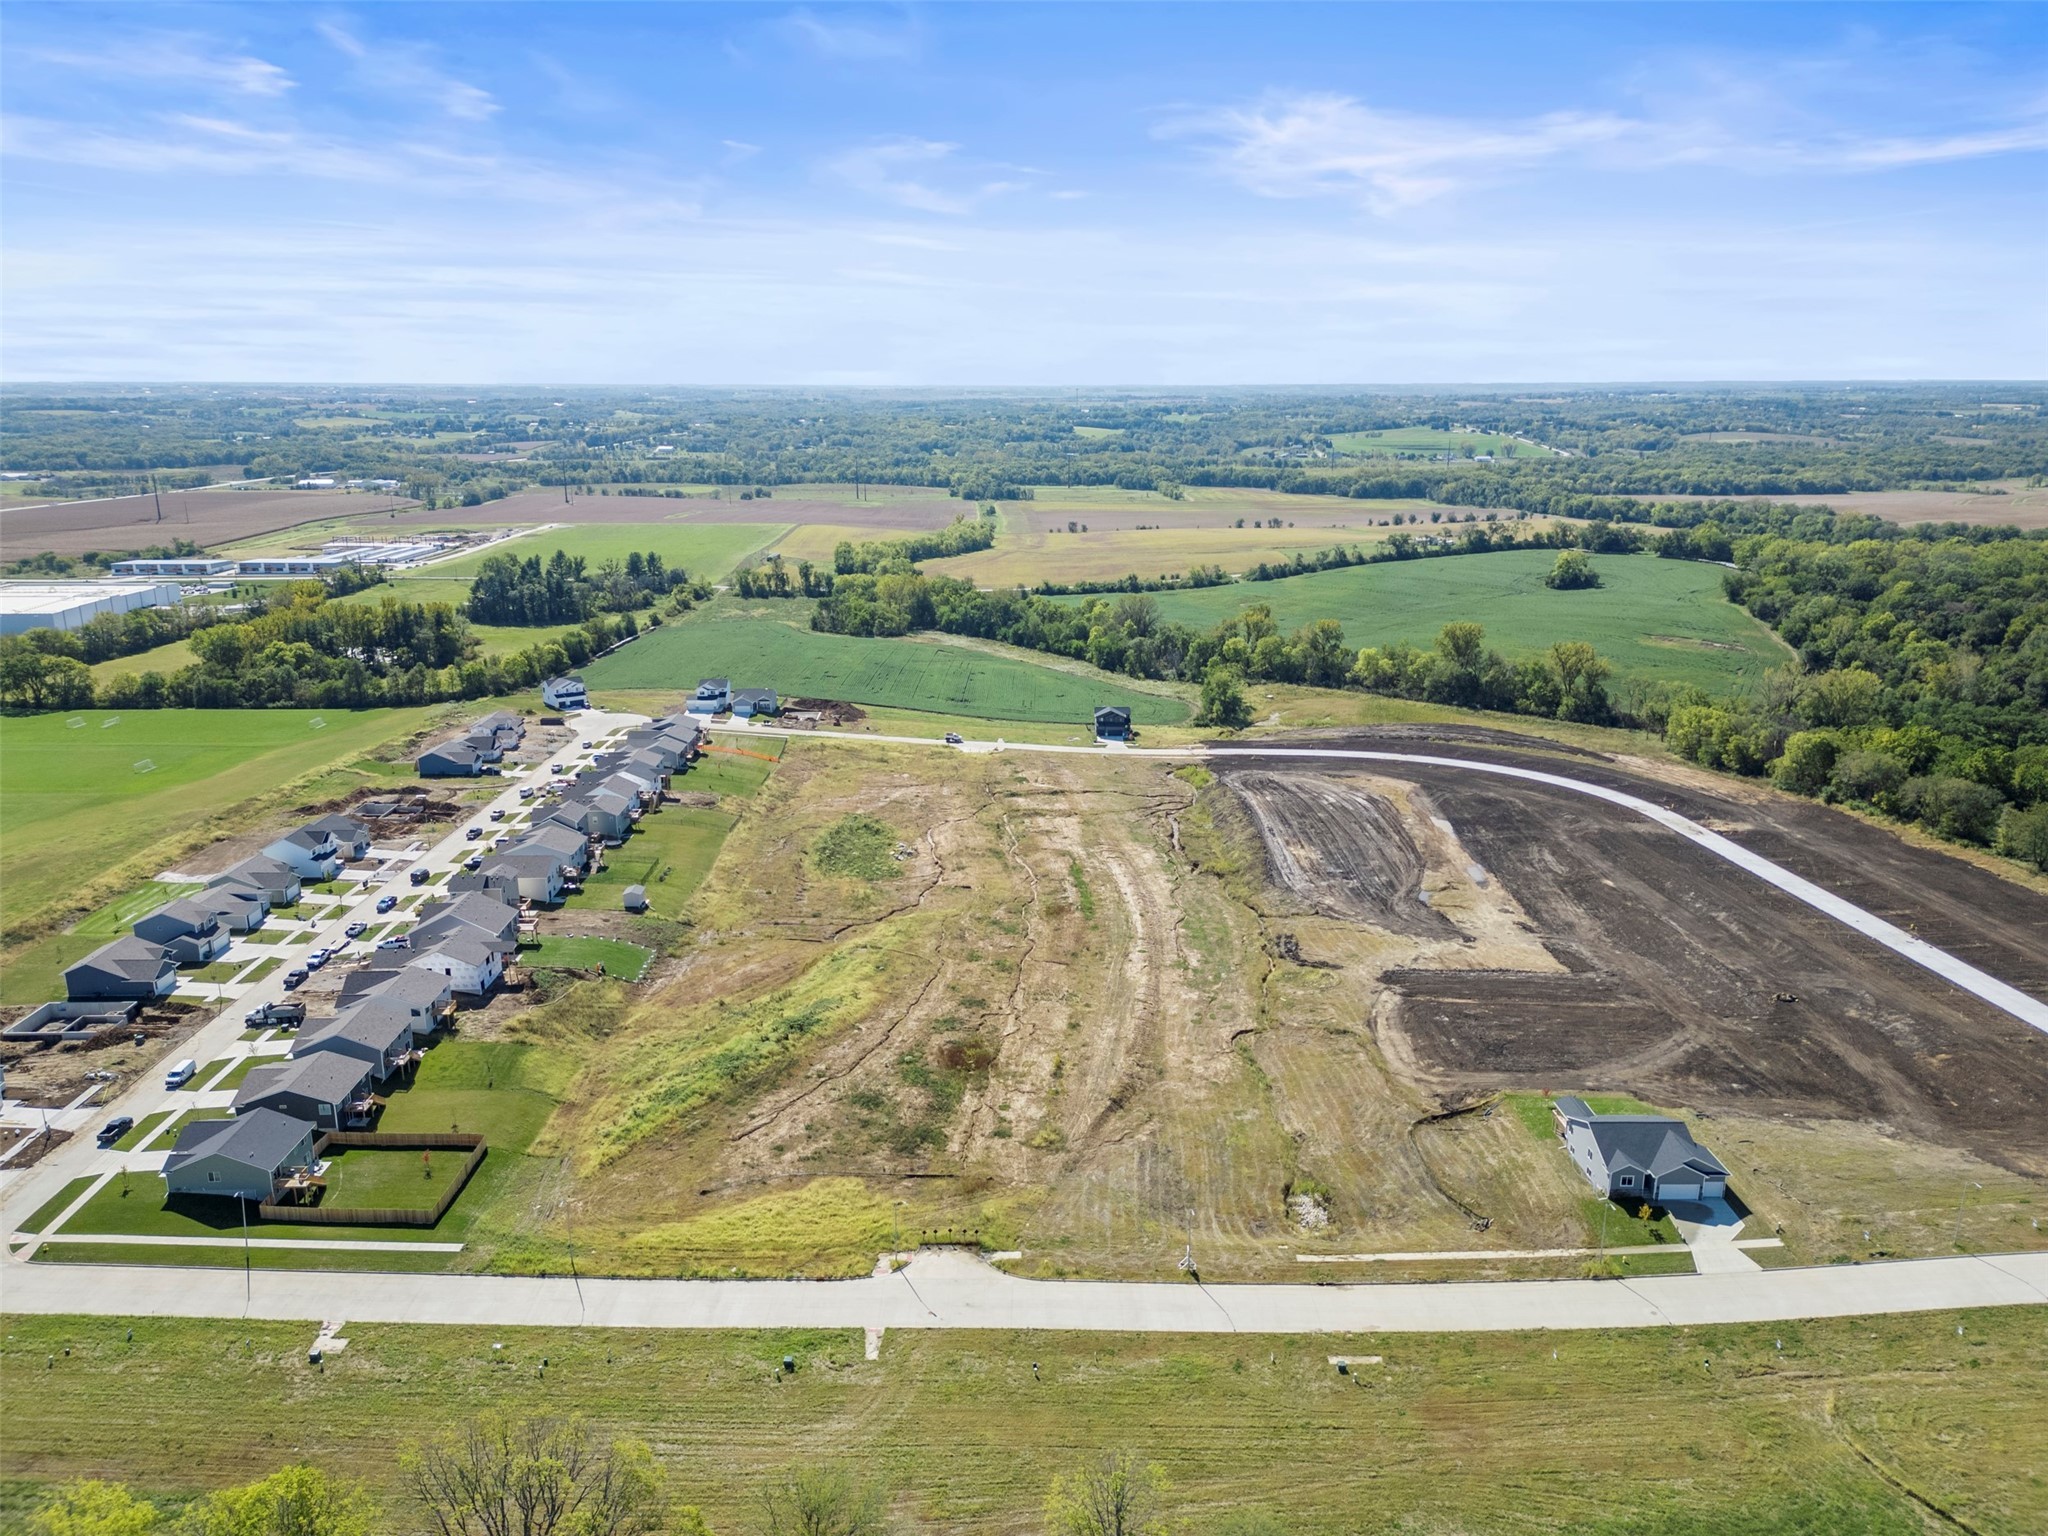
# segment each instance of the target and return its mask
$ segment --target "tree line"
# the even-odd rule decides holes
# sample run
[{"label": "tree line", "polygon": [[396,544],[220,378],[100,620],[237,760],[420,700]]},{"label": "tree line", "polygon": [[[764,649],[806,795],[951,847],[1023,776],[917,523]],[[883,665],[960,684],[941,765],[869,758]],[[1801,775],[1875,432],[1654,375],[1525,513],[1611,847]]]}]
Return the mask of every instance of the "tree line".
[{"label": "tree line", "polygon": [[545,562],[537,554],[522,559],[507,552],[489,556],[480,565],[465,608],[468,617],[477,623],[517,626],[581,623],[600,613],[630,613],[691,584],[683,568],[668,569],[659,553],[632,551],[622,560],[608,559],[592,570],[584,559],[557,548]]},{"label": "tree line", "polygon": [[[600,1434],[578,1418],[520,1418],[492,1411],[397,1453],[398,1495],[387,1504],[366,1483],[302,1463],[202,1496],[171,1514],[122,1483],[93,1479],[61,1484],[47,1493],[25,1518],[28,1536],[382,1536],[396,1507],[406,1509],[410,1526],[445,1536],[715,1536],[701,1511],[677,1499],[671,1475],[644,1440]],[[767,1536],[880,1536],[917,1523],[897,1517],[893,1489],[880,1476],[838,1460],[811,1458],[761,1479],[747,1531]],[[1126,1449],[1079,1458],[1051,1479],[1044,1498],[1041,1528],[1050,1536],[1165,1536],[1179,1524],[1164,1471]],[[1277,1530],[1261,1518],[1240,1516],[1232,1527],[1246,1536]]]}]

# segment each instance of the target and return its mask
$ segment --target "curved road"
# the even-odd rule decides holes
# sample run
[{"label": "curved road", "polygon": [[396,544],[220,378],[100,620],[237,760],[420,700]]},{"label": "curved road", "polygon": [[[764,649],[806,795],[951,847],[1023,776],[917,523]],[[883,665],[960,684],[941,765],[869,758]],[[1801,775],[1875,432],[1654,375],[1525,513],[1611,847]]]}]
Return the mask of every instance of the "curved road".
[{"label": "curved road", "polygon": [[[1654,1277],[1625,1281],[1525,1281],[1341,1286],[1029,1281],[1005,1274],[961,1253],[920,1253],[900,1272],[857,1281],[638,1281],[322,1272],[316,1284],[306,1273],[10,1263],[0,1281],[0,1308],[22,1312],[287,1318],[550,1326],[976,1328],[1192,1332],[1348,1332],[1606,1328],[1740,1322],[2048,1303],[2048,1253],[1934,1258],[1867,1265]],[[1473,759],[1343,748],[1212,747],[1116,750],[1149,758],[1231,757],[1412,762],[1538,782],[1607,801],[1647,818],[2037,1029],[2048,1033],[2048,1005],[1683,816],[1645,799],[1568,776]],[[1103,754],[1099,747],[974,742],[964,749]],[[931,739],[819,731],[801,738],[933,746]],[[797,734],[735,723],[720,734]]]}]

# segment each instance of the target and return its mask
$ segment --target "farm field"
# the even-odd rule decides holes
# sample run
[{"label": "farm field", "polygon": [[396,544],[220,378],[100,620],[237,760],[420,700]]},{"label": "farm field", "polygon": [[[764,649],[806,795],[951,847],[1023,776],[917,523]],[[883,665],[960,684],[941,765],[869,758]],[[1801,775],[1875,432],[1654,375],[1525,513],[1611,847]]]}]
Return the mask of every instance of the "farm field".
[{"label": "farm field", "polygon": [[394,575],[391,586],[402,594],[419,583],[460,584],[466,598],[468,585],[485,560],[500,553],[546,561],[558,548],[583,558],[592,569],[609,559],[624,560],[631,552],[657,552],[671,569],[683,568],[694,578],[714,579],[728,572],[785,530],[781,527],[756,524],[685,523],[585,522],[532,534],[453,560]]},{"label": "farm field", "polygon": [[[395,1536],[423,1529],[400,1492],[397,1454],[423,1424],[451,1427],[490,1408],[521,1416],[573,1413],[654,1446],[684,1502],[719,1532],[753,1530],[764,1485],[796,1463],[840,1462],[889,1484],[895,1518],[920,1530],[991,1534],[1037,1529],[1049,1484],[1087,1449],[1128,1448],[1162,1468],[1177,1529],[1325,1533],[1585,1531],[1605,1536],[1739,1536],[1795,1531],[1920,1536],[1931,1504],[1982,1536],[2022,1536],[2048,1524],[2048,1340],[2028,1310],[1613,1333],[1273,1337],[890,1332],[869,1362],[859,1332],[702,1332],[351,1325],[348,1346],[317,1369],[305,1361],[309,1324],[10,1316],[0,1366],[11,1426],[0,1460],[0,1523],[17,1524],[44,1487],[70,1477],[116,1475],[168,1502],[301,1460],[369,1482]],[[129,1417],[138,1401],[150,1404],[150,1434],[137,1436]],[[1339,1377],[1329,1356],[1372,1359]],[[1680,1449],[1645,1458],[1648,1442]]]},{"label": "farm field", "polygon": [[1501,457],[1551,457],[1551,450],[1498,433],[1474,431],[1453,431],[1421,426],[1415,426],[1331,435],[1332,447],[1341,455],[1379,457],[1407,454],[1461,454],[1467,449],[1476,454],[1492,454]]},{"label": "farm field", "polygon": [[147,547],[185,538],[206,549],[324,519],[359,517],[414,505],[404,498],[362,492],[285,490],[263,485],[244,490],[219,487],[161,493],[163,517],[158,521],[156,498],[142,494],[101,500],[6,506],[0,513],[0,541],[12,559],[45,551],[66,555]]},{"label": "farm field", "polygon": [[442,711],[407,709],[356,712],[289,710],[160,710],[113,714],[99,711],[10,718],[0,723],[7,772],[0,782],[0,899],[6,932],[17,932],[65,902],[104,901],[231,829],[235,819],[260,805],[287,803],[306,791],[305,781],[381,750],[422,728]]},{"label": "farm field", "polygon": [[[1970,491],[1887,491],[1735,498],[1742,501],[1765,500],[1794,505],[1826,505],[1841,514],[1871,515],[1898,524],[1942,522],[2011,526],[2027,530],[2048,528],[2048,487],[2028,486],[2021,482],[2008,482],[1999,487],[2005,494],[1990,494],[1989,488]],[[1700,495],[1644,495],[1645,501],[1695,501],[1724,499]]]},{"label": "farm field", "polygon": [[1298,529],[1156,527],[1144,529],[1003,533],[990,550],[920,563],[923,571],[970,581],[988,587],[1115,580],[1132,573],[1145,578],[1181,576],[1197,566],[1218,565],[1234,576],[1262,562],[1284,562],[1297,553],[1311,554],[1335,544],[1371,546],[1384,539],[1381,530],[1340,529],[1326,524]]},{"label": "farm field", "polygon": [[1065,531],[1069,521],[1087,524],[1091,533],[1145,527],[1231,529],[1240,518],[1248,524],[1279,518],[1283,528],[1361,530],[1384,523],[1397,513],[1407,518],[1436,511],[1461,518],[1469,511],[1483,517],[1487,509],[1452,508],[1421,499],[1365,499],[1288,493],[1246,488],[1186,487],[1178,501],[1154,492],[1091,486],[1038,486],[1031,500],[1000,503],[1003,530],[1020,533]]},{"label": "farm field", "polygon": [[1722,594],[1718,566],[1641,556],[1596,556],[1593,563],[1604,583],[1599,589],[1557,592],[1542,583],[1556,556],[1550,550],[1516,550],[1385,563],[1251,584],[1155,594],[1162,616],[1206,628],[1252,604],[1268,604],[1282,631],[1325,617],[1340,622],[1351,647],[1405,642],[1427,649],[1444,624],[1468,619],[1485,625],[1487,642],[1511,657],[1533,653],[1559,640],[1587,640],[1624,675],[1700,686],[1716,693],[1734,692],[1791,655],[1781,642]]},{"label": "farm field", "polygon": [[613,690],[687,690],[702,676],[728,675],[737,686],[772,686],[784,697],[815,697],[1001,720],[1089,721],[1093,707],[1112,698],[1130,701],[1139,724],[1173,724],[1188,719],[1188,707],[1177,699],[1134,689],[1125,680],[1094,680],[1008,655],[921,639],[869,639],[820,633],[769,617],[695,617],[669,625],[590,665],[581,672],[594,695]]}]

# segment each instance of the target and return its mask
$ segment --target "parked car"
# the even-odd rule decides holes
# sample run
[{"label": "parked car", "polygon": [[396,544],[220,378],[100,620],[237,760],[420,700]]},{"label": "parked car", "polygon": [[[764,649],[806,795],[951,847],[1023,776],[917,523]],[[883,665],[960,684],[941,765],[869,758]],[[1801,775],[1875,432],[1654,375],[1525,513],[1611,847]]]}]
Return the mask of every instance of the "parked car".
[{"label": "parked car", "polygon": [[481,854],[475,854],[465,860],[463,865],[464,869],[473,872],[479,870],[483,861]]},{"label": "parked car", "polygon": [[550,764],[548,770],[549,773],[558,777],[562,775],[564,771],[560,764]]},{"label": "parked car", "polygon": [[[380,914],[387,913],[395,909],[398,904],[398,897],[388,894],[378,899],[375,910]],[[415,875],[424,874],[424,871],[415,871]],[[424,883],[416,879],[414,883]]]},{"label": "parked car", "polygon": [[[367,930],[368,924],[361,921],[356,921],[348,924],[345,930],[345,937],[352,939],[360,938]],[[386,910],[380,904],[379,910]]]},{"label": "parked car", "polygon": [[99,1144],[104,1148],[117,1141],[134,1128],[135,1122],[132,1116],[123,1115],[112,1118],[98,1133]]},{"label": "parked car", "polygon": [[252,1026],[265,1026],[294,1028],[303,1024],[307,1015],[307,1009],[303,1003],[289,1002],[273,1002],[261,1006],[245,1015],[245,1023]]},{"label": "parked car", "polygon": [[382,950],[407,949],[411,947],[409,937],[402,935],[395,935],[378,941],[376,948]]},{"label": "parked car", "polygon": [[964,739],[959,733],[953,732],[946,732],[944,739],[946,744],[959,746],[964,744]]},{"label": "parked car", "polygon": [[287,972],[283,980],[283,984],[286,990],[294,990],[305,982],[309,976],[309,971],[302,967],[296,967]]},{"label": "parked car", "polygon": [[321,947],[309,952],[305,958],[304,969],[308,972],[317,971],[325,965],[331,956],[328,949]]},{"label": "parked car", "polygon": [[472,826],[465,830],[465,838],[470,841],[474,841],[480,839],[483,834],[483,829],[478,826]]},{"label": "parked car", "polygon": [[431,879],[431,872],[425,868],[415,868],[409,874],[410,883],[415,886],[425,885]]},{"label": "parked car", "polygon": [[519,797],[522,801],[529,800],[535,796],[537,790],[532,786],[522,786],[519,791]]},{"label": "parked car", "polygon": [[495,822],[502,821],[507,813],[504,808],[494,808],[489,813],[489,820]]},{"label": "parked car", "polygon": [[165,1083],[166,1088],[174,1090],[180,1088],[195,1077],[197,1072],[197,1062],[190,1058],[185,1058],[173,1065],[166,1074]]}]

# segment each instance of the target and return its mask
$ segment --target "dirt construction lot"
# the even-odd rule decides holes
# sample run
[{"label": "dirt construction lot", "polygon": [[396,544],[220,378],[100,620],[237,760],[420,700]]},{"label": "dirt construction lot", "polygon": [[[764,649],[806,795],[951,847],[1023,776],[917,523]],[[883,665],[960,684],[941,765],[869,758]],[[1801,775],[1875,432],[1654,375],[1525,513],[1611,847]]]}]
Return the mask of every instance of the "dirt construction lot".
[{"label": "dirt construction lot", "polygon": [[[1623,809],[1555,788],[1448,769],[1405,765],[1375,770],[1419,787],[1475,860],[1514,897],[1555,964],[1536,971],[1396,970],[1374,1023],[1384,1048],[1445,1094],[1499,1087],[1620,1088],[1652,1100],[1743,1112],[1844,1117],[1963,1148],[2019,1172],[2048,1174],[2048,1038]],[[1825,808],[1760,794],[1745,799],[1659,784],[1618,767],[1491,747],[1476,755],[1569,773],[1661,801],[2035,995],[2048,994],[2048,899]],[[1400,873],[1411,867],[1413,848],[1368,815],[1309,818],[1303,831],[1344,865]],[[1264,769],[1230,778],[1255,806],[1291,775]],[[1343,744],[1401,750],[1380,734]]]}]

